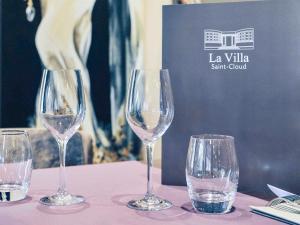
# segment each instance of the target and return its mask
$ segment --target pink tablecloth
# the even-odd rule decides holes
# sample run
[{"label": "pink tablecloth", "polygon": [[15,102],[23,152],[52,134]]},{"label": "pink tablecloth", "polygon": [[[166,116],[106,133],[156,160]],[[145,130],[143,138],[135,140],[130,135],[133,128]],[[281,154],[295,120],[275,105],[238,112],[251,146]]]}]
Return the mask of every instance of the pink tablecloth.
[{"label": "pink tablecloth", "polygon": [[71,167],[67,168],[68,180],[68,187],[70,192],[83,195],[87,198],[87,203],[79,206],[51,208],[40,205],[38,201],[40,197],[53,193],[57,189],[58,173],[58,169],[42,169],[33,171],[31,190],[27,199],[15,204],[0,204],[0,225],[98,225],[196,225],[259,225],[282,224],[273,220],[256,215],[249,212],[249,205],[265,205],[265,201],[242,194],[238,194],[235,204],[236,210],[232,213],[219,216],[203,215],[194,213],[188,210],[191,208],[185,187],[164,186],[160,184],[160,169],[154,169],[153,173],[155,192],[160,196],[169,199],[174,203],[174,207],[170,209],[158,212],[142,212],[132,210],[126,207],[127,201],[144,193],[146,186],[146,166],[138,162],[124,162],[117,163]]}]

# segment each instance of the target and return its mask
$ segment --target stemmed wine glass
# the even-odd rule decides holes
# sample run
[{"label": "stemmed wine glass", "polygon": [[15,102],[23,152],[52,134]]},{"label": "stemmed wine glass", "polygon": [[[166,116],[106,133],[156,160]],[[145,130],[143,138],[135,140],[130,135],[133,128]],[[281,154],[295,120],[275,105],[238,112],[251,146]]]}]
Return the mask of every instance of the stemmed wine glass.
[{"label": "stemmed wine glass", "polygon": [[139,210],[150,211],[156,211],[169,208],[173,205],[171,202],[162,199],[154,195],[152,188],[151,172],[153,153],[153,144],[163,135],[170,125],[174,116],[174,110],[173,99],[169,74],[168,69],[154,70],[144,70],[136,69],[132,71],[127,98],[126,115],[128,123],[137,136],[142,140],[147,152],[147,191],[143,199],[137,200],[133,200],[128,203],[128,207]]},{"label": "stemmed wine glass", "polygon": [[40,93],[40,116],[44,126],[50,131],[56,140],[59,146],[59,158],[60,162],[59,181],[59,187],[57,193],[54,195],[41,198],[40,201],[43,204],[53,206],[60,206],[76,204],[84,201],[84,197],[76,195],[72,195],[68,193],[66,188],[65,169],[66,146],[69,140],[75,133],[80,126],[84,118],[85,112],[84,90],[81,77],[79,70],[70,70],[66,69],[58,70],[50,70],[44,69]]}]

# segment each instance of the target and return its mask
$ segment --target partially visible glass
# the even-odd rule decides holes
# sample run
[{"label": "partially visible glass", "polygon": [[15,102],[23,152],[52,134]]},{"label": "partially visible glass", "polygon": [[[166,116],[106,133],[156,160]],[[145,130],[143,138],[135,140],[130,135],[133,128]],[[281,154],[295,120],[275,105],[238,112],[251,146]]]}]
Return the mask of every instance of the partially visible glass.
[{"label": "partially visible glass", "polygon": [[0,133],[0,202],[11,202],[21,200],[25,198],[29,189],[32,169],[32,156],[31,147],[28,135],[25,131],[19,130],[2,130]]},{"label": "partially visible glass", "polygon": [[228,212],[231,210],[237,190],[239,174],[239,171],[234,142],[234,138],[230,136],[216,135],[204,134],[206,135],[192,136],[190,139],[186,165],[186,179],[188,187],[188,192],[194,208],[198,212],[204,213],[223,214]]}]

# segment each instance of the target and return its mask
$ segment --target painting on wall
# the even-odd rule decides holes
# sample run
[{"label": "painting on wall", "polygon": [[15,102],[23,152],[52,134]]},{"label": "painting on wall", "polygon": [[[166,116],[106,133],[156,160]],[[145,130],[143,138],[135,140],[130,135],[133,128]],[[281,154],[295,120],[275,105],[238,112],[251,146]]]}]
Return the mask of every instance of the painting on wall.
[{"label": "painting on wall", "polygon": [[89,163],[98,163],[112,161],[140,159],[140,143],[127,124],[125,114],[126,85],[133,67],[141,66],[143,61],[142,22],[143,3],[138,0],[127,0],[121,1],[107,0],[103,1],[87,0],[83,1],[79,0],[28,0],[25,2],[3,1],[2,6],[2,44],[2,59],[1,78],[2,82],[1,101],[1,127],[24,127],[43,128],[38,112],[39,102],[38,92],[43,68],[59,69],[66,68],[76,68],[80,69],[83,80],[87,108],[85,120],[79,130],[92,140],[92,149],[87,157]]}]

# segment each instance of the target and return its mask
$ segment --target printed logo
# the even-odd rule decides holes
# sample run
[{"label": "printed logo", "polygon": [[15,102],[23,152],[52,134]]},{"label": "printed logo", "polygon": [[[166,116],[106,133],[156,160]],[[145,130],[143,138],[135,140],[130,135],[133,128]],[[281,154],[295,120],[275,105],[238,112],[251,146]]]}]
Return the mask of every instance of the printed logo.
[{"label": "printed logo", "polygon": [[[247,65],[250,61],[249,55],[242,51],[247,50],[255,50],[254,41],[254,28],[246,28],[235,31],[223,31],[208,29],[204,29],[204,51],[213,51],[208,53],[208,57],[210,66],[212,70],[247,70]],[[222,51],[221,54],[214,53],[214,51]]]},{"label": "printed logo", "polygon": [[224,31],[212,30],[208,29],[204,30],[204,49],[207,50],[254,50],[254,29],[252,28],[245,28],[247,29],[243,29],[235,31]]}]

